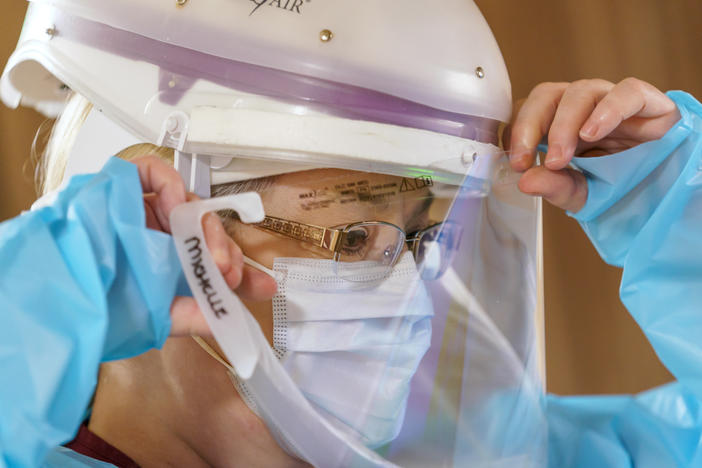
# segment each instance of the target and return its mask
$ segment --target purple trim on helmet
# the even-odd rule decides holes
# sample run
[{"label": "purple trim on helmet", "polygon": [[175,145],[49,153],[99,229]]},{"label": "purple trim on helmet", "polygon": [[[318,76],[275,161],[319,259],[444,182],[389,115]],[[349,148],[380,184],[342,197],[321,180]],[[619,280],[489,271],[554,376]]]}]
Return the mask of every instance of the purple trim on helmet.
[{"label": "purple trim on helmet", "polygon": [[497,130],[500,122],[492,119],[444,111],[394,96],[359,87],[226,59],[178,46],[172,45],[85,19],[57,12],[54,19],[59,34],[66,39],[83,43],[129,59],[142,60],[160,66],[159,83],[160,101],[174,106],[198,79],[204,79],[226,87],[248,93],[262,95],[331,115],[345,118],[370,121],[426,130],[493,144],[498,144]]}]

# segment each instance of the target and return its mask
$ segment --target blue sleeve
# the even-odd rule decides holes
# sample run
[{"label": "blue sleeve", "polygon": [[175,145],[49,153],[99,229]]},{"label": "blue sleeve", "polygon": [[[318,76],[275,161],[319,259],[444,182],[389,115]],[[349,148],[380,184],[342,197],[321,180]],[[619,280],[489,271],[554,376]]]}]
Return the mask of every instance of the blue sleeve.
[{"label": "blue sleeve", "polygon": [[588,182],[588,200],[583,209],[572,216],[577,219],[605,261],[624,268],[619,297],[639,325],[663,363],[678,381],[636,396],[594,397],[548,397],[547,402],[551,466],[702,466],[702,418],[699,411],[702,398],[702,106],[691,96],[682,92],[669,92],[669,96],[679,106],[682,118],[664,137],[620,153],[601,158],[578,158],[573,163],[586,174]]},{"label": "blue sleeve", "polygon": [[146,228],[137,167],[114,157],[99,174],[73,177],[67,187],[42,206],[0,225],[0,466],[17,467],[39,466],[47,451],[71,439],[77,430],[94,391],[100,361],[130,357],[163,345],[170,329],[169,308],[178,286],[182,284],[182,273],[170,236]]},{"label": "blue sleeve", "polygon": [[646,468],[679,467],[702,467],[702,411],[699,398],[678,381],[634,396],[583,396],[569,397],[547,396],[548,441],[548,466],[554,468],[629,467]]}]

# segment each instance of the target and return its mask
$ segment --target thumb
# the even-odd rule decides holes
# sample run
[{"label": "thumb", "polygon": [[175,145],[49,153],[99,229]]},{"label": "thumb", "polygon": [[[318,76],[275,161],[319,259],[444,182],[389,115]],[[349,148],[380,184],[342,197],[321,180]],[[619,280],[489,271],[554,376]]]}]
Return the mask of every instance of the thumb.
[{"label": "thumb", "polygon": [[580,210],[585,204],[587,200],[587,184],[585,176],[579,171],[569,168],[557,170],[551,170],[542,166],[538,166],[530,169],[523,174],[518,185],[521,191],[530,195],[541,196],[554,206],[574,213]]}]

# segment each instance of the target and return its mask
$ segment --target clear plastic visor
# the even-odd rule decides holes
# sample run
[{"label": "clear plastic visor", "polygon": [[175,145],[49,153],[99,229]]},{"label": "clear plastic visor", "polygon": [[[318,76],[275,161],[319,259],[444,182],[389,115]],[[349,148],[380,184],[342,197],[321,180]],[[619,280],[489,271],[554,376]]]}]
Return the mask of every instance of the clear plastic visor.
[{"label": "clear plastic visor", "polygon": [[[467,176],[462,185],[446,185],[427,177],[413,178],[335,169],[320,169],[214,188],[214,196],[247,189],[260,192],[267,217],[257,224],[242,224],[233,212],[220,211],[229,232],[245,254],[275,272],[280,291],[271,305],[247,304],[289,375],[315,410],[336,429],[392,463],[402,466],[542,466],[545,462],[546,435],[541,406],[543,367],[542,359],[539,254],[539,204],[518,192],[517,178],[502,160],[491,184]],[[368,460],[349,452],[339,466],[368,466]]]}]

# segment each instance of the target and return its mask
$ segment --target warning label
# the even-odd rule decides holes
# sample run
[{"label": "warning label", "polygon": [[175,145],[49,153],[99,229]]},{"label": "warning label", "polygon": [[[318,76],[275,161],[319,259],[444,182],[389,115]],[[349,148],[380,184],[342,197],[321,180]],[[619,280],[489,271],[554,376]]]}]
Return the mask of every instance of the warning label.
[{"label": "warning label", "polygon": [[376,205],[387,202],[398,193],[397,182],[392,182],[373,184],[370,181],[365,179],[346,183],[336,184],[332,188],[328,187],[321,189],[304,192],[298,195],[301,202],[301,208],[306,211],[324,208],[328,208],[334,204],[344,205],[350,203],[364,202]]},{"label": "warning label", "polygon": [[433,186],[433,181],[431,177],[427,176],[421,176],[413,179],[403,178],[399,190],[400,193],[413,191],[424,188],[424,187]]}]

